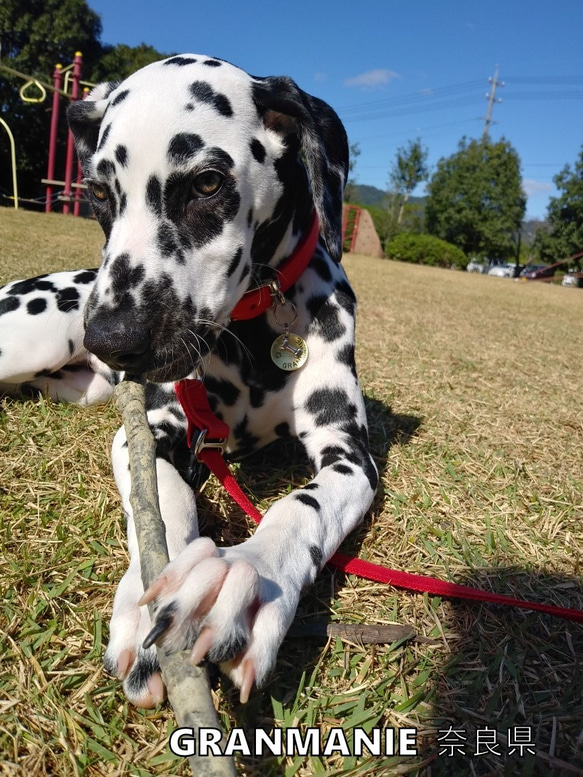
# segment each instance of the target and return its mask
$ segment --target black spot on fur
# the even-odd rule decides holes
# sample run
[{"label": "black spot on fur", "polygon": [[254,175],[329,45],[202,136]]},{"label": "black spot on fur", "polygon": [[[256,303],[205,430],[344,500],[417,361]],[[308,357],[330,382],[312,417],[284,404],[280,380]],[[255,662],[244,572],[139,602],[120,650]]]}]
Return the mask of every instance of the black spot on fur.
[{"label": "black spot on fur", "polygon": [[162,188],[161,183],[158,177],[154,175],[151,175],[148,180],[146,190],[146,200],[147,204],[156,215],[161,216],[162,214]]},{"label": "black spot on fur", "polygon": [[346,453],[345,449],[339,446],[330,445],[322,449],[321,454],[320,468],[331,466],[341,461],[346,458]]},{"label": "black spot on fur", "polygon": [[347,281],[343,280],[336,284],[335,298],[339,305],[344,309],[352,316],[354,316],[356,308],[356,297],[351,287]]},{"label": "black spot on fur", "polygon": [[102,149],[107,141],[109,135],[111,130],[111,123],[105,127],[103,131],[100,139],[97,148],[98,151]]},{"label": "black spot on fur", "polygon": [[329,264],[323,257],[315,254],[310,263],[310,267],[315,270],[322,280],[328,283],[332,280],[332,273]]},{"label": "black spot on fur", "polygon": [[283,422],[275,426],[274,430],[277,436],[281,438],[288,438],[292,436],[290,430],[289,424],[287,422]]},{"label": "black spot on fur", "polygon": [[345,464],[337,463],[333,465],[332,469],[336,472],[340,474],[347,475],[352,475],[354,472],[352,468]]},{"label": "black spot on fur", "polygon": [[85,284],[90,283],[94,281],[97,274],[97,270],[87,270],[79,272],[75,275],[73,279],[74,283],[79,284]]},{"label": "black spot on fur", "polygon": [[124,90],[115,96],[111,102],[111,106],[118,105],[123,102],[130,92],[129,88]]},{"label": "black spot on fur", "polygon": [[211,147],[208,152],[211,159],[212,163],[230,169],[234,168],[234,161],[232,157],[223,149],[218,147]]},{"label": "black spot on fur", "polygon": [[75,342],[71,339],[69,339],[68,342],[68,346],[69,354],[72,356],[75,351]]},{"label": "black spot on fur", "polygon": [[322,551],[315,545],[311,545],[309,548],[309,552],[312,560],[315,566],[318,570],[321,568],[323,557]]},{"label": "black spot on fur", "polygon": [[196,81],[191,84],[190,89],[191,94],[199,101],[211,105],[222,115],[226,117],[231,117],[233,113],[232,107],[227,97],[223,94],[215,91],[208,83],[201,81]]},{"label": "black spot on fur", "polygon": [[19,308],[20,304],[20,300],[15,296],[11,296],[4,299],[0,300],[0,315],[13,311]]},{"label": "black spot on fur", "polygon": [[32,300],[28,302],[27,307],[27,313],[30,315],[36,315],[41,313],[45,310],[47,306],[47,302],[45,298],[40,297]]},{"label": "black spot on fur", "polygon": [[136,659],[126,680],[126,686],[130,695],[137,695],[146,689],[148,679],[155,673],[160,671],[160,667],[156,655],[139,650]]},{"label": "black spot on fur", "polygon": [[118,304],[121,298],[129,289],[133,289],[142,282],[145,276],[145,268],[141,263],[133,267],[130,262],[129,254],[123,253],[115,258],[111,265],[110,274],[113,294]]},{"label": "black spot on fur", "polygon": [[312,508],[317,511],[320,511],[320,503],[316,499],[309,495],[302,492],[295,494],[295,498],[302,503]]},{"label": "black spot on fur", "polygon": [[6,293],[12,296],[15,295],[25,295],[35,291],[53,291],[55,288],[53,283],[47,280],[43,280],[48,276],[44,275],[43,275],[21,281],[15,282],[8,288]]},{"label": "black spot on fur", "polygon": [[111,102],[111,106],[115,106],[119,104],[126,99],[130,92],[130,90],[129,89],[125,89],[116,95]]},{"label": "black spot on fur", "polygon": [[232,259],[227,270],[227,277],[231,277],[237,269],[241,261],[243,251],[242,247],[239,247]]},{"label": "black spot on fur", "polygon": [[169,161],[177,165],[182,165],[188,163],[196,153],[202,149],[205,144],[199,135],[192,133],[177,133],[171,140],[168,149],[167,154]]},{"label": "black spot on fur", "polygon": [[127,147],[123,145],[118,145],[115,150],[115,157],[118,162],[122,167],[126,167],[128,162],[128,154]]},{"label": "black spot on fur", "polygon": [[233,406],[238,400],[240,395],[240,391],[234,384],[227,380],[221,379],[215,379],[207,376],[204,381],[206,387],[209,393],[216,395],[226,406]]},{"label": "black spot on fur", "polygon": [[305,404],[306,410],[311,414],[315,416],[315,424],[318,426],[326,426],[332,424],[340,424],[346,421],[347,418],[354,417],[355,409],[353,405],[349,403],[347,393],[341,389],[331,389],[326,388],[315,390],[310,396]]},{"label": "black spot on fur", "polygon": [[104,178],[108,179],[114,176],[115,172],[115,165],[111,160],[103,159],[97,165],[97,173]]},{"label": "black spot on fur", "polygon": [[234,436],[238,443],[238,454],[243,455],[254,450],[256,447],[259,439],[249,432],[248,427],[248,418],[246,415],[242,421],[237,424],[233,430]]},{"label": "black spot on fur", "polygon": [[354,344],[348,343],[336,352],[336,356],[337,360],[341,363],[353,368],[355,363],[355,351]]},{"label": "black spot on fur", "polygon": [[66,313],[80,309],[80,296],[78,291],[75,287],[70,287],[58,291],[56,295],[57,308],[62,312]]},{"label": "black spot on fur", "polygon": [[253,155],[257,162],[262,163],[265,161],[266,155],[266,150],[262,143],[257,139],[253,139],[250,145],[251,151]]},{"label": "black spot on fur", "polygon": [[167,257],[174,256],[183,262],[184,258],[178,250],[178,247],[171,226],[166,222],[164,222],[158,226],[158,245],[162,256]]},{"label": "black spot on fur", "polygon": [[169,391],[164,385],[147,382],[145,387],[146,399],[146,404],[149,410],[152,409],[160,409],[166,407],[170,401],[176,401],[173,391]]},{"label": "black spot on fur", "polygon": [[315,490],[319,489],[319,484],[315,482],[310,482],[303,487],[303,490]]},{"label": "black spot on fur", "polygon": [[181,67],[196,63],[197,59],[195,58],[179,56],[175,56],[168,59],[163,63],[165,66],[174,65]]},{"label": "black spot on fur", "polygon": [[346,331],[346,327],[339,318],[340,308],[329,299],[322,295],[318,295],[310,299],[307,304],[307,308],[312,314],[314,318],[310,329],[320,335],[327,342],[332,342],[342,337]]},{"label": "black spot on fur", "polygon": [[222,64],[222,62],[215,59],[207,59],[201,64],[203,64],[210,67],[220,67]]},{"label": "black spot on fur", "polygon": [[262,386],[258,385],[254,385],[250,387],[249,394],[249,400],[252,407],[257,408],[262,407],[265,401],[266,389]]}]

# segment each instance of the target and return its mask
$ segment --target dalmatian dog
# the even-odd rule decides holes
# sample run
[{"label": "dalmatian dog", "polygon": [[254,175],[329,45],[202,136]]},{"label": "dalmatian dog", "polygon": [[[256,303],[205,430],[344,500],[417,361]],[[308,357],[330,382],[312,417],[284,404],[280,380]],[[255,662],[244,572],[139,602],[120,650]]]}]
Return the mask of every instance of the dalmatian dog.
[{"label": "dalmatian dog", "polygon": [[[130,481],[127,448],[123,427],[112,442],[113,469],[127,519],[130,564],[115,595],[104,667],[123,681],[126,695],[136,705],[150,708],[165,698],[154,645],[173,651],[190,648],[193,664],[207,658],[231,677],[245,702],[254,684],[262,685],[275,665],[277,652],[296,611],[300,595],[370,507],[377,484],[377,471],[368,449],[367,420],[354,362],[355,298],[341,266],[341,205],[348,164],[347,140],[341,121],[326,103],[305,93],[288,77],[254,77],[220,59],[187,54],[150,64],[121,83],[100,84],[86,100],[71,105],[69,119],[92,205],[106,238],[100,269],[56,273],[10,283],[0,293],[0,386],[5,393],[40,391],[58,400],[89,404],[106,401],[125,371],[146,376],[149,422],[157,443],[157,470],[161,508],[171,562],[147,592],[142,587],[138,547],[129,499]],[[211,539],[198,536],[195,495],[176,464],[186,451],[186,418],[174,390],[174,382],[189,377],[203,379],[213,411],[230,427],[227,452],[235,458],[290,435],[301,440],[315,474],[312,481],[275,501],[250,539],[235,547],[217,547]],[[316,216],[320,229],[305,271],[265,312],[243,321],[231,317],[235,306],[252,289],[277,281],[280,269],[305,238]],[[284,369],[271,357],[271,345],[293,319],[293,329],[309,356],[298,369]],[[155,601],[156,615],[152,623],[145,603]]]}]

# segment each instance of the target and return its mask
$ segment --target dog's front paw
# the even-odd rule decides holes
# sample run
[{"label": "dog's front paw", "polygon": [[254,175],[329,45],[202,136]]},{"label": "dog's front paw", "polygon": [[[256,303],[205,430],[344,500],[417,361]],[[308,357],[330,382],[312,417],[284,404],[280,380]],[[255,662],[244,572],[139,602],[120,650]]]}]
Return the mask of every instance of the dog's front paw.
[{"label": "dog's front paw", "polygon": [[278,649],[295,611],[297,597],[283,596],[281,587],[275,584],[272,577],[262,573],[255,554],[245,552],[247,543],[237,547],[218,550],[211,540],[203,538],[192,542],[169,564],[140,600],[141,605],[156,599],[156,614],[153,627],[143,643],[146,648],[156,643],[171,651],[191,649],[191,661],[196,665],[205,657],[221,666],[239,688],[241,701],[247,701],[254,682],[262,684],[274,664]]},{"label": "dog's front paw", "polygon": [[140,576],[130,569],[121,580],[116,593],[112,617],[110,623],[110,639],[104,657],[104,665],[107,672],[123,681],[124,692],[130,702],[136,706],[146,708],[155,707],[165,699],[165,692],[155,648],[144,648],[142,645],[152,626],[147,608],[140,608],[137,602],[143,592]]}]

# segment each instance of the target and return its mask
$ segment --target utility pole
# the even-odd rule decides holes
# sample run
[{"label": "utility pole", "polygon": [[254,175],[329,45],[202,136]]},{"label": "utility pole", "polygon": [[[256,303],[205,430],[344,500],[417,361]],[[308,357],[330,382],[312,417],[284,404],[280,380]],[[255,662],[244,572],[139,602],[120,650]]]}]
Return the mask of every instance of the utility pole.
[{"label": "utility pole", "polygon": [[501,87],[505,86],[505,83],[498,80],[499,72],[499,66],[496,65],[494,77],[487,80],[491,83],[491,90],[489,94],[486,94],[486,99],[488,99],[488,107],[482,139],[482,141],[488,140],[489,128],[492,122],[492,117],[493,107],[495,103],[501,103],[503,100],[495,98],[497,87]]}]

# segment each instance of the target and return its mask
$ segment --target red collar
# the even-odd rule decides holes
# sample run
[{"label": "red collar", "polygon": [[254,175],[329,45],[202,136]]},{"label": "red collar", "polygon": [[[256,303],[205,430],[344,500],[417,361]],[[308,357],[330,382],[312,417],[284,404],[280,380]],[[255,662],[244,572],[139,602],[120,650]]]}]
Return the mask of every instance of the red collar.
[{"label": "red collar", "polygon": [[[319,237],[319,221],[316,213],[314,212],[309,230],[303,237],[293,253],[285,260],[281,266],[275,269],[278,285],[278,290],[283,293],[296,283],[307,267],[314,253]],[[269,309],[273,303],[273,294],[274,290],[272,284],[268,283],[246,292],[234,308],[230,316],[231,320],[247,320],[260,315]]]}]

